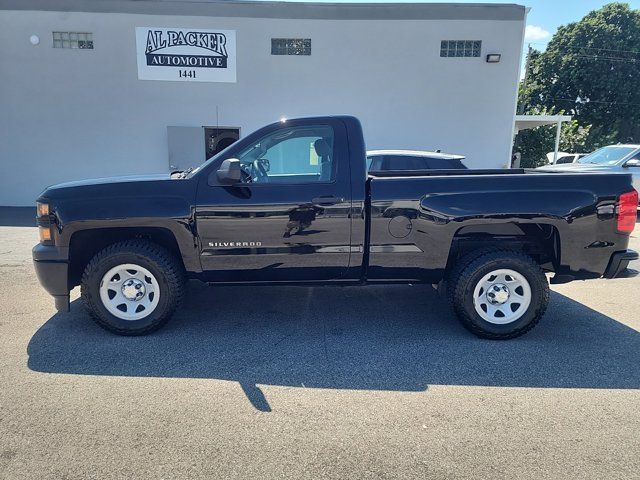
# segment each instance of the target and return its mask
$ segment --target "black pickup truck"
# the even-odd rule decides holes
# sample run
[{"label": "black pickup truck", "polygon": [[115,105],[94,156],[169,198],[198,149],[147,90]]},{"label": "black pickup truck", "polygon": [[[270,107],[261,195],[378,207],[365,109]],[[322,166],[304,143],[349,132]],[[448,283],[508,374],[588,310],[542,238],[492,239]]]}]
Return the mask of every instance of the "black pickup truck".
[{"label": "black pickup truck", "polygon": [[638,199],[629,175],[549,173],[518,170],[447,170],[366,172],[365,147],[360,121],[347,115],[286,120],[265,127],[235,143],[194,170],[174,174],[79,181],[48,187],[37,200],[37,219],[41,242],[32,250],[39,281],[55,299],[58,310],[69,310],[69,290],[81,284],[81,298],[98,324],[115,333],[129,335],[148,333],[166,323],[180,302],[187,277],[218,284],[318,284],[424,283],[441,284],[463,325],[476,335],[496,339],[513,338],[530,330],[545,313],[550,295],[546,273],[553,273],[552,282],[615,276],[639,255],[628,249],[629,236],[635,225]]}]

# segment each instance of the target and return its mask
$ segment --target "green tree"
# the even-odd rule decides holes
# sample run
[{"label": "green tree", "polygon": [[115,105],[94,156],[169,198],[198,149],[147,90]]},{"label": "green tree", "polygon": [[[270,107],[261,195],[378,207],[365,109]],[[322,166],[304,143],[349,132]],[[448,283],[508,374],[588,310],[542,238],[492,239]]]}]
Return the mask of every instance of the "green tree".
[{"label": "green tree", "polygon": [[[581,20],[559,28],[544,52],[535,52],[529,59],[529,75],[520,97],[525,106],[524,110],[529,113],[536,109],[545,109],[549,111],[565,111],[584,127],[592,125],[582,147],[588,151],[607,142],[640,142],[640,10],[631,10],[627,3],[611,3],[587,15]],[[522,138],[519,143],[527,143]]]},{"label": "green tree", "polygon": [[[555,146],[556,126],[542,126],[531,129],[521,131],[516,137],[514,145],[514,151],[520,152],[522,156],[520,166],[524,168],[534,168],[546,164],[547,162],[546,154],[553,151]],[[585,143],[590,133],[591,125],[580,126],[577,120],[562,123],[559,149],[562,151],[579,153],[583,151]],[[544,109],[536,108],[531,109],[528,113],[536,115],[554,114]],[[565,114],[561,110],[558,114]]]}]

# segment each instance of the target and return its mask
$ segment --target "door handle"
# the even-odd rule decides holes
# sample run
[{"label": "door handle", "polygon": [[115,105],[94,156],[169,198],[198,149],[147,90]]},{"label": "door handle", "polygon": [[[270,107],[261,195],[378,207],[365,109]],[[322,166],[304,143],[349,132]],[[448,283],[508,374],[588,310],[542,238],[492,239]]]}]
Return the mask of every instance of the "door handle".
[{"label": "door handle", "polygon": [[316,197],[312,199],[312,203],[314,204],[321,205],[332,205],[343,202],[344,200],[343,198],[339,198],[334,196],[319,196],[321,197]]}]

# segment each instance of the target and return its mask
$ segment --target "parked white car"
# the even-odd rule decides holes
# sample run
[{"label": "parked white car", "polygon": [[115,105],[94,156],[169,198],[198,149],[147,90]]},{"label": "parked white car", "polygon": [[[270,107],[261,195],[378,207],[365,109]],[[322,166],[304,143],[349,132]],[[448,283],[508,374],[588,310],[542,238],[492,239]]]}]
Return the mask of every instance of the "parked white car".
[{"label": "parked white car", "polygon": [[573,163],[583,157],[587,155],[583,153],[576,153],[558,152],[557,157],[554,163],[554,158],[555,152],[551,152],[546,155],[548,165],[549,164],[562,164]]},{"label": "parked white car", "polygon": [[539,170],[574,172],[617,172],[631,173],[633,178],[633,185],[636,190],[640,192],[640,145],[626,144],[620,144],[616,145],[612,145],[601,148],[592,153],[580,158],[575,163],[557,164],[540,167],[537,169]]}]

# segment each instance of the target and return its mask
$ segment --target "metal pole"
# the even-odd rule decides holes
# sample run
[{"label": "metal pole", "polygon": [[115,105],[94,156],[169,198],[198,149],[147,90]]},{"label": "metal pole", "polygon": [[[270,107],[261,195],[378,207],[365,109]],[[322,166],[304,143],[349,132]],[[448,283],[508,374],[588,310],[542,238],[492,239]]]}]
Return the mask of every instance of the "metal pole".
[{"label": "metal pole", "polygon": [[555,143],[555,148],[554,152],[553,163],[555,164],[557,160],[559,148],[561,133],[561,129],[562,121],[558,121],[557,123],[557,127]]}]

